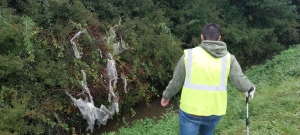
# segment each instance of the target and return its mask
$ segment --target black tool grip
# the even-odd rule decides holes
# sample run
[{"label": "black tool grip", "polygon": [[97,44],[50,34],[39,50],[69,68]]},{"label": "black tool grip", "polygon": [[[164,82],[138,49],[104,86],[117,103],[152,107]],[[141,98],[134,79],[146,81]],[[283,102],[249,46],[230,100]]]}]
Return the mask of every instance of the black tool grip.
[{"label": "black tool grip", "polygon": [[250,92],[252,92],[254,90],[254,86],[253,88],[252,86],[248,92],[248,96],[246,98],[246,104],[247,104],[249,100]]},{"label": "black tool grip", "polygon": [[247,127],[250,123],[250,121],[248,117],[246,120],[246,125]]}]

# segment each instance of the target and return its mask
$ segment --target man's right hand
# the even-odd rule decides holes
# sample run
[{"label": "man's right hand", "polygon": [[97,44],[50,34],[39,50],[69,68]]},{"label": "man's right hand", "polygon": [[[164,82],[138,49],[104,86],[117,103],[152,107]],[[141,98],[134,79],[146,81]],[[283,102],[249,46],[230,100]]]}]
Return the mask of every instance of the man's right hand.
[{"label": "man's right hand", "polygon": [[245,93],[246,97],[250,97],[248,98],[252,99],[254,98],[254,94],[256,89],[254,85],[249,91]]},{"label": "man's right hand", "polygon": [[169,103],[169,99],[166,99],[162,98],[161,101],[161,105],[164,107],[168,105]]}]

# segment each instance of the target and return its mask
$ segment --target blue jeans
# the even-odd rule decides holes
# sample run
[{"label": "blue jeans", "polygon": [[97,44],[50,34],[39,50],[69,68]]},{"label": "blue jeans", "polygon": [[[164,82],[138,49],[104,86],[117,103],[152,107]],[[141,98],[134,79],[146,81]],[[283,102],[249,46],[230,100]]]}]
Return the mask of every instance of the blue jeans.
[{"label": "blue jeans", "polygon": [[200,134],[201,135],[213,135],[216,125],[217,125],[221,118],[221,116],[212,115],[210,116],[204,116],[202,117],[198,116],[194,116],[186,113],[180,109],[179,112],[180,131],[180,135],[198,135],[199,132]]}]

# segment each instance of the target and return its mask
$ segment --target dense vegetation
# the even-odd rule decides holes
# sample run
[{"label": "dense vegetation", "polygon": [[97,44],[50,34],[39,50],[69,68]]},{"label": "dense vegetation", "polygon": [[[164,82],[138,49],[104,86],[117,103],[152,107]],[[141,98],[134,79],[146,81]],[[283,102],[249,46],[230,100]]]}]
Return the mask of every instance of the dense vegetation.
[{"label": "dense vegetation", "polygon": [[[273,59],[266,62],[265,64],[251,67],[250,69],[246,71],[246,75],[253,80],[257,87],[257,91],[255,94],[254,99],[249,102],[250,134],[253,135],[263,135],[267,134],[274,135],[292,135],[300,133],[300,120],[299,122],[300,114],[300,107],[299,102],[300,90],[299,92],[300,84],[300,44],[296,46],[284,51]],[[246,128],[245,124],[246,114],[246,107],[244,94],[240,93],[230,85],[228,92],[229,97],[228,102],[227,115],[223,116],[219,124],[217,125],[215,133],[217,135],[242,135],[246,134]],[[178,113],[173,111],[168,111],[157,123],[152,119],[142,119],[135,121],[132,127],[125,126],[114,132],[104,133],[107,135],[130,134],[139,135],[154,135],[158,134],[169,135],[174,135],[179,133]]]},{"label": "dense vegetation", "polygon": [[[0,105],[0,134],[67,134],[74,132],[81,134],[86,127],[86,121],[82,119],[81,114],[69,99],[65,92],[66,91],[75,96],[83,91],[77,82],[83,78],[80,70],[84,69],[87,74],[87,82],[95,101],[95,106],[108,105],[107,97],[108,87],[104,80],[107,80],[106,68],[108,55],[113,49],[106,41],[110,27],[114,27],[116,31],[116,41],[124,40],[128,45],[128,49],[113,57],[116,62],[118,74],[124,74],[128,82],[128,93],[124,92],[122,83],[118,83],[114,90],[120,97],[119,103],[121,110],[120,114],[127,111],[134,105],[138,103],[147,103],[151,101],[151,97],[160,95],[161,91],[171,78],[173,69],[178,59],[182,54],[182,49],[193,47],[200,43],[199,36],[202,28],[206,23],[215,22],[222,26],[222,38],[228,45],[230,52],[235,55],[243,65],[249,64],[274,55],[293,44],[299,43],[299,0],[266,0],[260,1],[238,0],[0,0],[0,82],[1,86]],[[83,54],[81,60],[75,59],[70,40],[80,30],[86,30],[77,43],[78,48]],[[98,48],[103,52],[105,58],[100,58]],[[85,98],[85,94],[76,97]]]}]

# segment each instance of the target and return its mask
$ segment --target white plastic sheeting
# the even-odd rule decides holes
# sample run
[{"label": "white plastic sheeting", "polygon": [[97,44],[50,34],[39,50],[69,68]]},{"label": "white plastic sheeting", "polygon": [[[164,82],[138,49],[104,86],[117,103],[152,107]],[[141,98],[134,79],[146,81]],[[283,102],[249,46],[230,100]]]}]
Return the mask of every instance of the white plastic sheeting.
[{"label": "white plastic sheeting", "polygon": [[116,35],[114,27],[111,27],[108,34],[107,39],[107,44],[110,45],[111,41],[113,44],[116,38]]},{"label": "white plastic sheeting", "polygon": [[123,79],[124,83],[124,92],[127,93],[127,88],[126,90],[127,85],[127,81],[125,76],[122,72],[121,74],[121,78]]},{"label": "white plastic sheeting", "polygon": [[[93,99],[90,93],[90,91],[86,84],[86,75],[84,71],[85,70],[81,70],[83,77],[82,81],[79,81],[80,84],[84,91],[82,92],[88,94],[89,99],[87,98],[84,100],[80,98],[78,99],[75,98],[67,92],[66,93],[71,99],[74,104],[74,105],[78,107],[83,117],[83,118],[87,120],[88,126],[86,130],[91,130],[91,132],[93,132],[95,121],[97,121],[97,125],[101,126],[101,124],[104,125],[106,125],[107,120],[113,118],[112,115],[113,115],[119,111],[118,100],[119,98],[116,96],[113,97],[109,96],[109,101],[111,104],[107,109],[104,105],[99,106],[101,107],[99,108],[95,107]],[[113,101],[111,102],[111,98],[113,98]]]},{"label": "white plastic sheeting", "polygon": [[93,131],[96,120],[97,122],[97,126],[98,124],[100,128],[101,125],[106,125],[106,123],[108,119],[112,119],[112,115],[113,115],[119,111],[118,104],[118,98],[113,98],[113,102],[111,104],[108,109],[103,105],[100,106],[100,109],[94,106],[95,105],[87,100],[82,100],[81,98],[77,99],[75,98],[67,92],[65,93],[70,97],[74,104],[74,105],[78,107],[83,117],[83,118],[87,120],[88,126],[86,130],[91,130],[92,133]]},{"label": "white plastic sheeting", "polygon": [[[97,121],[97,125],[101,126],[102,125],[106,125],[106,123],[108,119],[112,119],[114,114],[119,112],[119,107],[118,102],[119,98],[117,93],[114,92],[114,89],[116,86],[118,78],[119,80],[116,67],[116,63],[111,53],[108,53],[108,55],[106,71],[109,83],[108,84],[109,89],[108,100],[110,104],[108,108],[103,105],[100,106],[100,108],[95,107],[94,103],[93,98],[91,95],[89,88],[87,87],[86,74],[83,69],[81,72],[83,76],[82,81],[78,81],[83,90],[84,91],[78,95],[86,93],[88,95],[85,100],[81,99],[82,98],[77,99],[67,92],[66,93],[71,99],[74,104],[74,105],[78,107],[84,119],[86,119],[88,124],[87,131],[90,130],[93,132],[94,126],[96,121]],[[110,47],[112,44],[113,51],[114,51],[113,55],[117,55],[123,51],[123,50],[128,49],[128,44],[124,42],[122,38],[120,42],[116,42],[116,38],[117,36],[115,32],[115,28],[119,27],[121,24],[122,20],[120,18],[119,24],[115,26],[110,28],[108,35],[108,37],[106,37],[107,43]],[[80,31],[69,41],[71,42],[75,57],[79,60],[82,56],[83,52],[79,52],[76,45],[75,40],[79,38],[80,34],[87,31]],[[121,78],[123,79],[124,83],[124,90],[126,94],[127,92],[126,88],[127,86],[126,76],[125,75],[121,73]],[[100,49],[98,49],[100,57],[102,58],[102,53]],[[101,79],[104,79],[103,75],[101,73]],[[103,81],[107,84],[106,80]]]},{"label": "white plastic sheeting", "polygon": [[76,44],[74,40],[76,40],[80,35],[83,31],[80,31],[76,34],[75,35],[70,41],[71,42],[75,57],[78,59],[79,59],[83,56],[80,56],[84,53],[78,51]]},{"label": "white plastic sheeting", "polygon": [[125,44],[125,40],[124,42],[121,38],[121,42],[114,43],[113,46],[114,52],[117,54],[119,54],[125,50],[129,48],[126,47],[128,46],[126,42]]},{"label": "white plastic sheeting", "polygon": [[98,49],[100,57],[101,59],[102,57],[102,51],[99,49]]},{"label": "white plastic sheeting", "polygon": [[121,37],[121,41],[116,41],[116,30],[115,32],[116,28],[118,28],[121,24],[122,20],[120,18],[119,23],[120,24],[113,26],[115,27],[111,27],[108,33],[108,35],[106,39],[107,39],[107,44],[112,46],[113,50],[114,50],[114,54],[118,55],[119,54],[130,47],[128,47],[128,43],[126,43]]},{"label": "white plastic sheeting", "polygon": [[[109,79],[109,86],[110,94],[111,92],[113,97],[115,97],[116,96],[113,90],[113,87],[117,87],[116,86],[117,80],[118,79],[117,74],[118,76],[115,63],[115,60],[111,59],[113,60],[107,59],[108,60],[107,63],[107,69],[106,67],[108,77]],[[112,80],[113,82],[113,86],[112,85]]]},{"label": "white plastic sheeting", "polygon": [[80,86],[81,86],[84,91],[85,92],[89,95],[90,101],[93,105],[94,104],[93,99],[93,97],[91,96],[89,88],[87,87],[86,74],[84,71],[85,70],[81,70],[82,75],[83,73],[83,77],[82,81],[79,81]]}]

